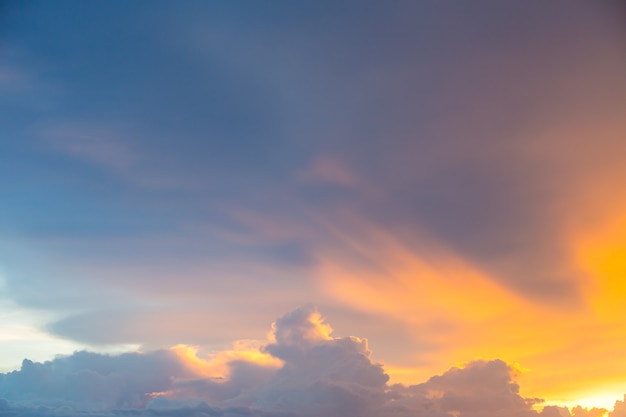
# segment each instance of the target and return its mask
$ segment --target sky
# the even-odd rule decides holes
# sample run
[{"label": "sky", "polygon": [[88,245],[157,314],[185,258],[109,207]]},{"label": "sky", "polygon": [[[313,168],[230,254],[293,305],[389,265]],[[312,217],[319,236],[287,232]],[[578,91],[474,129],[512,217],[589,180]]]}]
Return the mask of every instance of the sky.
[{"label": "sky", "polygon": [[626,163],[626,7],[619,1],[303,1],[62,1],[0,2],[0,416],[286,416],[575,417],[626,417]]}]

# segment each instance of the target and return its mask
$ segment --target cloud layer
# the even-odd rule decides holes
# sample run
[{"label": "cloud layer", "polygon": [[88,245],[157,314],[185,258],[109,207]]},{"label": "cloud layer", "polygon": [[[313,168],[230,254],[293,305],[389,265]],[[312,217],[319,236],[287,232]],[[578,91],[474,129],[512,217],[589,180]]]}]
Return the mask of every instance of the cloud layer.
[{"label": "cloud layer", "polygon": [[[517,382],[518,368],[499,360],[474,360],[415,385],[390,385],[383,366],[372,360],[367,340],[356,337],[333,337],[331,329],[314,306],[307,305],[289,313],[274,322],[269,342],[256,349],[242,347],[212,355],[212,359],[200,358],[194,349],[181,346],[147,353],[134,352],[113,356],[79,351],[41,364],[25,359],[20,370],[0,375],[0,416],[122,416],[126,415],[188,417],[196,416],[341,417],[599,417],[607,410],[575,408],[571,410],[552,406],[536,410],[543,400],[522,397]],[[618,401],[609,417],[626,416],[624,402]],[[220,361],[225,367],[217,367]]]}]

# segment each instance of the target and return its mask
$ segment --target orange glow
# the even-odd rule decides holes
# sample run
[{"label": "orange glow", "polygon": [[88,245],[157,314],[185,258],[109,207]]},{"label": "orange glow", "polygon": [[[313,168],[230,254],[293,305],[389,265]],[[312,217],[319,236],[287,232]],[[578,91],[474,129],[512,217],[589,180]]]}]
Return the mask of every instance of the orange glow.
[{"label": "orange glow", "polygon": [[[541,405],[554,405],[563,407],[567,407],[571,409],[577,406],[589,409],[594,408],[601,408],[607,410],[613,409],[615,402],[623,397],[623,386],[622,389],[610,389],[601,391],[597,390],[584,392],[570,393],[569,392],[568,399],[560,401],[549,401]],[[606,411],[604,415],[608,414]]]},{"label": "orange glow", "polygon": [[607,224],[599,230],[583,238],[576,248],[577,257],[582,269],[588,273],[590,280],[588,284],[589,288],[587,292],[589,296],[589,300],[595,311],[606,318],[615,317],[626,308],[624,302],[626,295],[626,240],[626,217],[622,217]]},{"label": "orange glow", "polygon": [[183,362],[187,368],[198,376],[209,378],[227,378],[229,374],[229,363],[236,361],[243,361],[253,363],[262,366],[277,368],[283,363],[280,360],[262,352],[259,348],[261,344],[254,341],[241,340],[234,343],[232,349],[218,352],[214,354],[208,355],[207,359],[198,358],[198,348],[193,346],[183,345],[178,345],[171,348]]},{"label": "orange glow", "polygon": [[[325,340],[331,340],[332,338],[331,334],[333,330],[329,324],[325,322],[319,311],[314,311],[308,319],[313,326],[307,329],[305,334],[300,334],[299,337],[309,342],[317,342]],[[272,329],[267,336],[269,342],[276,343],[275,330],[275,323],[272,324]]]},{"label": "orange glow", "polygon": [[327,290],[340,299],[355,306],[401,315],[422,311],[431,315],[435,314],[459,316],[453,313],[463,310],[463,319],[467,321],[478,320],[493,316],[510,308],[511,304],[519,304],[521,300],[487,278],[477,269],[450,253],[442,250],[427,259],[418,256],[409,247],[390,234],[372,225],[360,224],[359,235],[355,237],[334,229],[340,240],[350,249],[352,253],[342,253],[336,249],[319,254],[320,274]]},{"label": "orange glow", "polygon": [[[396,235],[361,221],[352,219],[332,228],[340,244],[318,249],[318,272],[324,289],[339,301],[359,310],[407,324],[415,340],[437,346],[433,350],[415,353],[415,366],[407,366],[411,358],[382,358],[393,383],[413,384],[445,371],[451,364],[477,357],[496,358],[519,363],[529,370],[520,376],[523,395],[574,404],[577,398],[588,398],[587,406],[604,406],[603,399],[613,398],[613,388],[626,386],[626,363],[622,353],[626,346],[626,337],[623,333],[624,321],[616,310],[626,294],[626,285],[616,277],[626,276],[626,221],[613,225],[596,239],[587,239],[583,258],[589,270],[598,275],[594,282],[594,290],[582,288],[591,301],[592,311],[584,306],[577,310],[564,310],[532,302],[499,285],[495,279],[444,247],[435,245],[429,237],[429,250],[415,249]],[[431,323],[447,323],[438,328]],[[597,312],[603,313],[601,321]]]}]

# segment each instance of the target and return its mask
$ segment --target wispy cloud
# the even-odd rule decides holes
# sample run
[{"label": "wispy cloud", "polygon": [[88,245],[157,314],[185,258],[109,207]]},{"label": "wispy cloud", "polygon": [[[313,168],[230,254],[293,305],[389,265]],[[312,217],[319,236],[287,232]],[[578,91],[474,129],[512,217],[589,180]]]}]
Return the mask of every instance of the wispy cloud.
[{"label": "wispy cloud", "polygon": [[298,178],[303,181],[307,182],[332,185],[344,187],[351,187],[357,184],[358,178],[346,165],[336,158],[328,155],[323,155],[315,158],[308,167],[307,167],[298,174]]},{"label": "wispy cloud", "polygon": [[132,149],[132,142],[120,130],[113,127],[103,127],[68,125],[62,125],[46,129],[43,135],[51,147],[58,152],[64,153],[74,158],[97,164],[121,174],[128,174],[130,169],[139,162],[139,156],[137,151]]}]

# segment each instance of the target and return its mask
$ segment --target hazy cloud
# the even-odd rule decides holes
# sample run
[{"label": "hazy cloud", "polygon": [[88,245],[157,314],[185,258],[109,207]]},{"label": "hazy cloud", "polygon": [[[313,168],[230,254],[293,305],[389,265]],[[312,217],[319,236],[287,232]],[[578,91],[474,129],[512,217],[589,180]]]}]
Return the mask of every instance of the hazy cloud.
[{"label": "hazy cloud", "polygon": [[315,157],[310,165],[299,174],[299,179],[306,182],[334,185],[344,187],[351,187],[357,184],[357,176],[343,163],[339,159],[326,155]]},{"label": "hazy cloud", "polygon": [[59,357],[51,361],[39,363],[25,359],[19,370],[3,374],[0,380],[0,391],[3,397],[15,404],[23,406],[44,404],[49,405],[66,405],[81,408],[105,410],[115,408],[139,408],[144,406],[150,398],[149,393],[167,390],[175,377],[188,377],[194,375],[184,365],[173,351],[164,350],[147,353],[127,353],[113,356],[81,351],[66,357]]},{"label": "hazy cloud", "polygon": [[[246,416],[415,417],[598,417],[606,410],[595,409],[546,407],[541,413],[532,408],[542,402],[538,399],[521,397],[516,379],[518,372],[516,368],[500,360],[476,360],[459,367],[455,367],[418,385],[389,385],[383,366],[372,361],[366,340],[355,337],[333,337],[331,329],[314,306],[307,305],[289,313],[275,321],[269,343],[246,357],[245,350],[223,355],[227,369],[222,375],[211,375],[214,363],[196,356],[197,350],[181,347],[147,353],[130,353],[114,356],[81,352],[40,364],[25,359],[20,370],[0,375],[0,411],[3,416],[71,416],[75,415],[104,416]],[[611,417],[622,417],[623,402],[617,402]],[[262,360],[270,354],[275,360]]]}]

